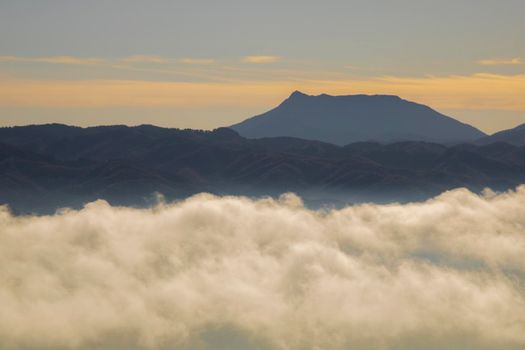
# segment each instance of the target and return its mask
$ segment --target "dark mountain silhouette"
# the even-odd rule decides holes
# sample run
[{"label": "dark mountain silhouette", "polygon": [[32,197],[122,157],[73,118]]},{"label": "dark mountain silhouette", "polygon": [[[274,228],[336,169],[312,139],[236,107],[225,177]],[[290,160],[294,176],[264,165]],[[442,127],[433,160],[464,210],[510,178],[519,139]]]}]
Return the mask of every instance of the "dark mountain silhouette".
[{"label": "dark mountain silhouette", "polygon": [[332,96],[324,94],[317,96],[310,96],[297,91],[276,108],[268,112],[246,120],[230,127],[244,137],[251,138],[286,136],[322,141],[342,145],[362,141],[393,142],[410,140],[443,143],[455,143],[472,141],[486,135],[480,130],[439,113],[426,106],[404,100],[396,96],[382,95],[366,95]]},{"label": "dark mountain silhouette", "polygon": [[86,202],[101,198],[116,204],[140,206],[151,204],[156,191],[170,199],[181,198],[203,191],[220,194],[273,195],[288,191],[299,192],[311,205],[365,201],[415,200],[425,198],[455,187],[467,187],[477,192],[488,186],[497,190],[509,189],[525,181],[525,148],[503,143],[495,143],[483,146],[467,144],[449,146],[433,143],[414,141],[385,144],[370,142],[353,143],[342,147],[327,143],[288,137],[246,139],[230,129],[224,128],[208,131],[169,129],[146,125],[134,127],[114,126],[83,128],[55,124],[0,128],[0,203],[8,204],[17,212],[46,213],[65,206],[77,207]]},{"label": "dark mountain silhouette", "polygon": [[525,146],[525,123],[511,129],[501,131],[489,136],[480,139],[476,141],[476,144],[488,144],[498,142],[502,142],[507,143],[518,146]]}]

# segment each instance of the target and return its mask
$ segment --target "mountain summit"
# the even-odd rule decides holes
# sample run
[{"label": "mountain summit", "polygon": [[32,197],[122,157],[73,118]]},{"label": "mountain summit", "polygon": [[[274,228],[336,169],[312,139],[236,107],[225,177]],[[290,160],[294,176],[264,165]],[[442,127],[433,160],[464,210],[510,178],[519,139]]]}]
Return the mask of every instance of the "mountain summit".
[{"label": "mountain summit", "polygon": [[393,142],[406,140],[445,143],[452,143],[473,141],[486,135],[478,129],[437,112],[427,106],[404,100],[397,96],[387,95],[361,95],[333,96],[325,94],[314,96],[295,91],[277,107],[263,114],[248,119],[230,127],[244,137],[253,138],[288,136],[321,141],[342,145],[362,141]]}]

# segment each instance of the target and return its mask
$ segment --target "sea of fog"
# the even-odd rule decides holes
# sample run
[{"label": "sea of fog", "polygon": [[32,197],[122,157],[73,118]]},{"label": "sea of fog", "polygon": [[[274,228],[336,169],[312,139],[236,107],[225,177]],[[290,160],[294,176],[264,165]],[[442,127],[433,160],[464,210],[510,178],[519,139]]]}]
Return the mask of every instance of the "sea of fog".
[{"label": "sea of fog", "polygon": [[498,194],[488,191],[480,195],[459,188],[423,202],[403,204],[362,204],[336,209],[307,209],[297,195],[287,194],[277,199],[252,199],[234,196],[220,197],[202,194],[174,203],[162,203],[147,209],[113,207],[103,201],[92,202],[80,210],[63,210],[51,216],[15,216],[5,207],[0,207],[0,349],[272,349],[292,350],[385,349],[525,349],[525,186],[514,191]]}]

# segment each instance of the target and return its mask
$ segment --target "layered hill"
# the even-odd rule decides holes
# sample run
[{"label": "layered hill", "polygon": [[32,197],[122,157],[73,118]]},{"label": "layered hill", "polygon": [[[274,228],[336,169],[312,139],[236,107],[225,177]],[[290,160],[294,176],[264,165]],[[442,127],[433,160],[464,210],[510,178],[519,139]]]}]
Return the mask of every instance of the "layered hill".
[{"label": "layered hill", "polygon": [[444,115],[424,105],[404,100],[396,96],[384,95],[364,95],[332,96],[324,94],[313,97],[297,91],[278,106],[268,112],[248,119],[230,127],[246,138],[253,138],[287,136],[320,141],[341,145],[357,142],[370,141],[384,143],[404,141],[422,141],[448,144],[473,141],[486,135],[480,130]]},{"label": "layered hill", "polygon": [[169,199],[181,198],[200,192],[257,196],[278,194],[287,191],[296,191],[312,203],[344,203],[369,200],[380,201],[421,199],[455,187],[467,187],[478,192],[486,186],[503,191],[525,182],[525,148],[503,143],[496,143],[480,146],[465,144],[452,146],[416,141],[385,144],[370,142],[353,143],[343,147],[327,143],[287,137],[248,139],[227,128],[208,131],[169,129],[146,125],[134,127],[114,126],[83,128],[53,124],[6,128],[0,128],[0,203],[8,204],[17,212],[48,212],[64,206],[78,207],[84,203],[101,198],[116,204],[141,206],[151,204],[155,193],[162,193]]}]

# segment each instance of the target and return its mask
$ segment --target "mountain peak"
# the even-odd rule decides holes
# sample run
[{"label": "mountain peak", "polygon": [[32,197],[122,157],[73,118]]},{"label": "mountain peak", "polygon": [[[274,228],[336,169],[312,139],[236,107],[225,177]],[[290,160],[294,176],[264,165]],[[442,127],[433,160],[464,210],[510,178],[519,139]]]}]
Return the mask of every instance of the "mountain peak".
[{"label": "mountain peak", "polygon": [[308,97],[310,96],[298,90],[295,90],[289,97],[289,99],[295,98]]},{"label": "mountain peak", "polygon": [[231,126],[235,130],[242,136],[252,138],[287,136],[321,141],[343,145],[354,142],[365,141],[391,142],[408,140],[447,143],[466,142],[483,137],[485,134],[473,127],[439,113],[426,106],[411,102],[394,95],[346,95],[336,96],[324,94],[316,95],[308,95],[300,91],[295,91],[284,102],[270,111]]},{"label": "mountain peak", "polygon": [[309,95],[302,92],[296,89],[289,97],[288,99],[293,99],[310,97],[315,98],[315,97],[328,98],[348,99],[349,98],[358,99],[362,99],[366,98],[374,100],[395,100],[400,101],[403,99],[396,95],[381,94],[371,95],[366,94],[344,95],[333,95],[325,93],[322,93],[318,95]]}]

